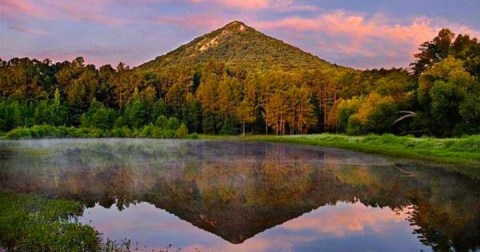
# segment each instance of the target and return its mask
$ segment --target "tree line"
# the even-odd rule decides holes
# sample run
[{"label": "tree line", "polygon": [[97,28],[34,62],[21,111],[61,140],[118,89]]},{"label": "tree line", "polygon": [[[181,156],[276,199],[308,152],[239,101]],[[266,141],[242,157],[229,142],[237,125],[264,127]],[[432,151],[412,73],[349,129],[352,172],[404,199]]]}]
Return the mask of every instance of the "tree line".
[{"label": "tree line", "polygon": [[448,29],[442,29],[435,38],[420,45],[419,51],[409,69],[378,69],[362,71],[339,67],[312,69],[264,69],[256,71],[251,67],[215,60],[208,60],[195,66],[166,66],[153,71],[140,68],[131,68],[122,63],[115,67],[104,65],[99,68],[85,63],[81,56],[72,61],[54,63],[47,59],[42,61],[26,58],[14,58],[8,61],[0,60],[0,132],[8,132],[16,128],[43,125],[61,126],[111,131],[120,129],[141,132],[146,136],[168,137],[181,127],[183,131],[213,134],[243,134],[247,133],[276,134],[301,134],[323,132],[341,132],[350,134],[385,133],[445,136],[480,133],[480,43],[477,38],[461,34],[457,36]]}]

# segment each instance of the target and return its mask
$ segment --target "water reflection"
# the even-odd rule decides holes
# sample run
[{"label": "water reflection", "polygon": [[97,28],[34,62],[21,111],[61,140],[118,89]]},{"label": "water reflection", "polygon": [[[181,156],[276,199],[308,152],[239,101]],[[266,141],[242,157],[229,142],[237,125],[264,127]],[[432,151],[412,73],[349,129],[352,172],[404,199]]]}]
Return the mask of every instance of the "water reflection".
[{"label": "water reflection", "polygon": [[459,251],[478,250],[480,245],[480,189],[477,180],[439,168],[404,162],[393,162],[385,158],[340,150],[257,143],[139,140],[55,140],[0,142],[0,191],[33,192],[46,196],[80,200],[87,208],[81,220],[89,222],[114,240],[127,237],[155,249],[171,243],[185,250],[198,248],[203,251],[289,251],[336,250],[381,251],[444,250],[455,249]]}]

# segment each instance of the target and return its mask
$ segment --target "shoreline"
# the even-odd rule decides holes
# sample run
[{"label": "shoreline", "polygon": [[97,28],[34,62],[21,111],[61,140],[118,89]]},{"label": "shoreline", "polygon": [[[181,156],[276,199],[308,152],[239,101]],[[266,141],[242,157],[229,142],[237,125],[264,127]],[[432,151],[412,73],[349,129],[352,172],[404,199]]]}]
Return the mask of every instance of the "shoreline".
[{"label": "shoreline", "polygon": [[[460,138],[445,138],[423,137],[418,138],[411,136],[397,136],[389,134],[381,135],[348,136],[346,135],[325,133],[321,134],[303,135],[247,135],[243,136],[239,135],[234,136],[228,135],[210,135],[193,133],[182,137],[183,139],[196,140],[217,140],[282,143],[335,148],[362,152],[372,154],[384,155],[389,157],[432,162],[448,165],[458,166],[477,169],[480,168],[480,135],[465,136]],[[123,136],[107,134],[87,134],[96,129],[80,129],[84,134],[75,135],[65,134],[48,134],[36,136],[20,137],[16,138],[0,137],[0,140],[11,141],[33,139],[77,139],[81,138],[92,139],[122,138],[141,139],[179,139],[172,137],[157,137],[134,135]]]},{"label": "shoreline", "polygon": [[209,135],[199,135],[199,139],[206,140],[227,140],[268,142],[298,144],[312,146],[337,148],[373,154],[385,155],[390,157],[432,162],[449,165],[458,165],[467,168],[480,168],[480,136],[470,136],[459,138],[447,138],[443,139],[426,137],[420,138],[405,136],[383,135],[349,136],[344,135],[323,133],[325,134],[305,135],[286,135],[282,136],[270,135],[223,136]]}]

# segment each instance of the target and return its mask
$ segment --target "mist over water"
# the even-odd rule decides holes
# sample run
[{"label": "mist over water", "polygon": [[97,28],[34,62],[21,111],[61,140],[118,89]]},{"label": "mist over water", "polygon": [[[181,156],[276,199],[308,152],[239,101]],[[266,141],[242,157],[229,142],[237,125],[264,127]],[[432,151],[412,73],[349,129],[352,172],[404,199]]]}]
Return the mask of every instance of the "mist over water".
[{"label": "mist over water", "polygon": [[146,251],[165,248],[170,244],[185,251],[320,251],[343,251],[353,248],[362,251],[476,250],[480,249],[480,189],[478,180],[435,166],[342,150],[279,144],[209,141],[131,139],[53,139],[43,140],[0,141],[0,192],[29,192],[52,198],[72,199],[84,203],[85,209],[79,221],[93,226],[106,237],[117,239],[130,238],[135,246]]}]

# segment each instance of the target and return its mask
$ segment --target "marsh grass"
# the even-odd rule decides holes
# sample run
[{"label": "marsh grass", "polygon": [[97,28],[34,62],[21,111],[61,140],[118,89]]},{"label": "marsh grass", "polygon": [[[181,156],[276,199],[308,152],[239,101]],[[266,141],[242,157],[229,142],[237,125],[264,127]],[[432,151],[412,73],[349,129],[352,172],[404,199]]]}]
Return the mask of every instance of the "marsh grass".
[{"label": "marsh grass", "polygon": [[[81,252],[85,251],[94,252],[120,252],[137,251],[140,247],[138,243],[132,245],[131,241],[127,238],[120,240],[103,239],[101,234],[96,231],[92,226],[80,224],[77,220],[77,216],[82,214],[84,208],[82,204],[75,201],[55,199],[47,199],[34,194],[16,193],[0,193],[0,251],[42,251]],[[176,249],[170,244],[164,249],[151,250],[157,252],[177,252],[182,250],[180,248]]]},{"label": "marsh grass", "polygon": [[48,200],[29,194],[1,193],[0,198],[0,247],[6,248],[9,251],[96,251],[100,250],[100,235],[92,228],[70,220],[82,212],[82,206],[78,203],[72,201],[56,200]]},{"label": "marsh grass", "polygon": [[33,194],[5,193],[0,193],[0,250],[5,249],[9,251],[70,251],[74,252],[79,251],[98,251],[121,252],[131,251],[130,245],[130,240],[126,239],[119,241],[114,241],[109,239],[103,240],[100,233],[90,226],[78,223],[76,218],[83,213],[83,206],[78,202],[66,200],[52,199],[46,199]]}]

